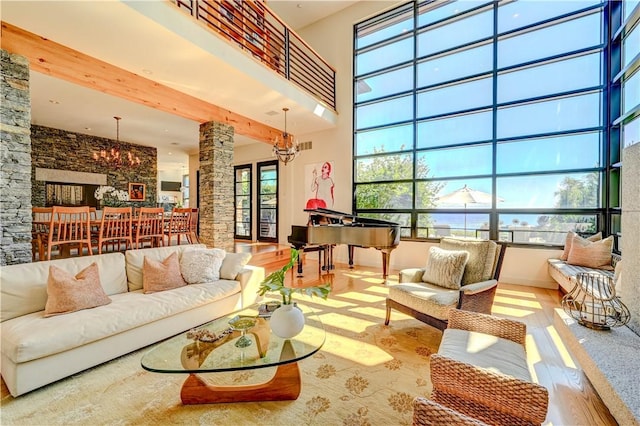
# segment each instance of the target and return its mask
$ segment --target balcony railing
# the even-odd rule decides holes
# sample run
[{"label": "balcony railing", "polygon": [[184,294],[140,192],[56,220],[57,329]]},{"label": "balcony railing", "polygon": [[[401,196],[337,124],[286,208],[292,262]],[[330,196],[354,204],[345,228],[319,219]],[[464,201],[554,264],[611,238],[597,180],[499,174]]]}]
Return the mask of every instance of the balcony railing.
[{"label": "balcony railing", "polygon": [[266,6],[261,0],[172,0],[181,10],[185,11],[219,35],[249,52],[266,66],[300,87],[315,97],[332,110],[336,111],[335,94],[335,69],[331,66]]}]

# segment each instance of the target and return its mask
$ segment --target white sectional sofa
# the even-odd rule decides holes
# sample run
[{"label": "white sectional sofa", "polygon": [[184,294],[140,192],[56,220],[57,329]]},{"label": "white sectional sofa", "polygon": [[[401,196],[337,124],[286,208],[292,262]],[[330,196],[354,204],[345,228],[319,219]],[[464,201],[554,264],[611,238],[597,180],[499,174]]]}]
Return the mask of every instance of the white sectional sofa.
[{"label": "white sectional sofa", "polygon": [[[142,290],[142,265],[145,256],[157,261],[162,261],[175,251],[181,256],[185,250],[202,249],[205,245],[186,245],[128,251],[124,254],[114,253],[0,267],[1,313],[1,373],[11,394],[17,396],[197,326],[251,304],[257,300],[257,289],[264,276],[264,268],[246,265],[234,279],[221,279],[212,283],[192,284],[161,292],[144,294]],[[94,262],[98,264],[101,286],[112,301],[106,305],[56,316],[44,317],[49,267],[52,263],[73,275]],[[228,254],[223,261],[223,270],[228,258],[233,260],[234,254]]]}]

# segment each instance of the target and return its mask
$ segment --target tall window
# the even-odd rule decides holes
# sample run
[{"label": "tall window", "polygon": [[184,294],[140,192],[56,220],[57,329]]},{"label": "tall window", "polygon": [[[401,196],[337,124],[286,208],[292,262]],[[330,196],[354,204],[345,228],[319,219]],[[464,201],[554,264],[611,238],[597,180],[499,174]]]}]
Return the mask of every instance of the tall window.
[{"label": "tall window", "polygon": [[568,229],[590,234],[604,228],[607,210],[603,198],[603,183],[609,163],[604,159],[608,132],[605,100],[607,79],[606,39],[608,4],[592,0],[554,1],[464,1],[449,2],[415,1],[355,25],[354,84],[354,210],[360,215],[393,220],[401,223],[403,238],[423,239],[449,235],[486,237],[525,244],[563,244]]},{"label": "tall window", "polygon": [[262,241],[277,242],[278,230],[278,160],[273,161],[257,163],[258,175],[258,240]]},{"label": "tall window", "polygon": [[251,229],[252,231],[252,212],[251,205],[252,193],[251,189],[252,181],[252,166],[250,165],[240,165],[234,167],[234,174],[235,178],[234,187],[235,209],[235,239],[252,239]]},{"label": "tall window", "polygon": [[612,63],[610,77],[611,128],[609,137],[610,147],[608,178],[608,208],[611,218],[608,231],[618,237],[617,246],[619,251],[621,240],[621,203],[620,168],[625,166],[622,162],[622,151],[625,147],[640,142],[640,2],[636,0],[632,1],[627,0],[622,2],[612,2],[611,18],[611,51]]}]

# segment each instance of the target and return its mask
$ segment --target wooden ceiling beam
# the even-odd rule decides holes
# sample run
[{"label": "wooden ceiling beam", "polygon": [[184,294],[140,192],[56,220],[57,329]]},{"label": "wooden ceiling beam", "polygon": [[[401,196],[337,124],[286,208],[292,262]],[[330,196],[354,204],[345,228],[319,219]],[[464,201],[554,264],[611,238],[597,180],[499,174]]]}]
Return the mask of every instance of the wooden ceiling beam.
[{"label": "wooden ceiling beam", "polygon": [[276,137],[280,136],[282,131],[207,102],[82,53],[2,21],[1,47],[6,51],[24,56],[28,59],[32,70],[104,93],[115,96],[201,123],[213,121],[227,124],[234,127],[234,132],[262,142],[272,144]]}]

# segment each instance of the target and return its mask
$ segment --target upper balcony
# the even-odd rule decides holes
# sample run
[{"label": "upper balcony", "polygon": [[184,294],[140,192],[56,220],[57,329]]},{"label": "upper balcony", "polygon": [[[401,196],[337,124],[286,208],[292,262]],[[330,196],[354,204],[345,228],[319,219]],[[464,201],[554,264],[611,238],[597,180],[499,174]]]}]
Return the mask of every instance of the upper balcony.
[{"label": "upper balcony", "polygon": [[336,112],[335,69],[330,65],[292,30],[260,0],[171,0],[177,7],[194,18],[215,33],[249,53],[264,65],[298,86],[316,98],[332,110]]}]

